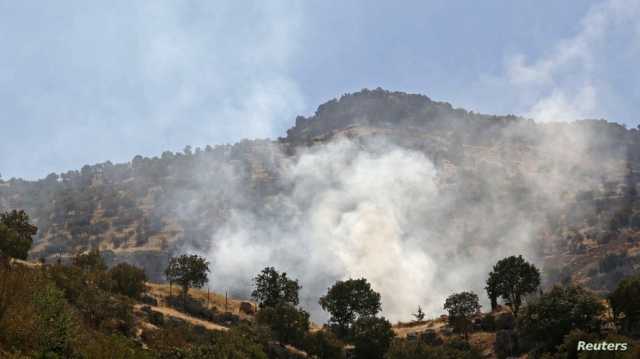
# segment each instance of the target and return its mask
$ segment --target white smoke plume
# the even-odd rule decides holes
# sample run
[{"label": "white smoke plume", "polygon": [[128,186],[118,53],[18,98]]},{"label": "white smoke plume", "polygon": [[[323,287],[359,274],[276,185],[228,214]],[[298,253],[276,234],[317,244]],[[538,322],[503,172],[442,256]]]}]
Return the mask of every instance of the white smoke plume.
[{"label": "white smoke plume", "polygon": [[[510,212],[509,222],[516,221],[518,211],[506,204],[491,215],[483,214],[480,207],[456,210],[460,199],[451,191],[445,191],[439,183],[439,172],[424,154],[379,141],[364,144],[342,139],[306,150],[301,154],[285,161],[281,185],[289,189],[269,198],[264,208],[259,210],[243,206],[232,209],[230,218],[215,233],[209,254],[214,270],[213,286],[218,290],[230,289],[235,293],[248,295],[251,285],[251,278],[266,266],[274,266],[302,283],[302,306],[311,311],[315,319],[325,318],[316,302],[336,280],[365,277],[382,296],[383,314],[393,320],[407,320],[419,305],[428,313],[436,315],[442,312],[442,304],[446,296],[456,291],[473,290],[483,296],[484,280],[492,264],[504,255],[532,253],[532,235],[535,226],[525,221],[513,226],[504,226],[501,237],[485,236],[501,224],[493,220],[498,216],[504,217]],[[479,232],[470,238],[470,231]]]}]

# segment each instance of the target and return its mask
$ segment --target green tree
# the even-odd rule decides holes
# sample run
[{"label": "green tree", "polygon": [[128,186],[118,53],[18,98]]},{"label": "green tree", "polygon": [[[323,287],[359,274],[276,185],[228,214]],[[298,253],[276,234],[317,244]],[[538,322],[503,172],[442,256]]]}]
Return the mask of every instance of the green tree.
[{"label": "green tree", "polygon": [[601,317],[605,309],[599,298],[581,287],[575,286],[564,287],[556,286],[533,301],[523,308],[521,315],[517,318],[517,329],[530,342],[535,344],[537,350],[552,351],[563,342],[563,338],[572,330],[581,330],[591,333],[598,333],[602,323]]},{"label": "green tree", "polygon": [[143,269],[137,267],[126,263],[120,263],[109,270],[109,274],[112,284],[112,291],[134,298],[139,298],[146,290],[145,283],[147,279],[146,275]]},{"label": "green tree", "polygon": [[448,311],[448,316],[449,324],[458,332],[464,334],[465,339],[468,339],[468,334],[472,325],[471,318],[480,312],[480,308],[478,296],[474,293],[470,292],[460,292],[449,296],[445,301],[444,305],[444,309]]},{"label": "green tree", "polygon": [[301,288],[297,280],[293,280],[288,278],[286,273],[280,273],[272,267],[266,267],[254,278],[255,288],[252,293],[252,297],[258,304],[260,308],[269,307],[274,307],[281,303],[288,303],[295,306],[299,301],[298,293]]},{"label": "green tree", "polygon": [[366,279],[363,278],[359,279],[351,279],[344,281],[338,281],[329,289],[326,295],[320,298],[319,303],[324,310],[330,313],[331,316],[329,322],[332,329],[339,338],[344,339],[349,338],[352,324],[360,317],[374,317],[381,309],[381,299],[380,294],[374,291]]},{"label": "green tree", "polygon": [[620,282],[615,290],[610,294],[608,299],[616,321],[621,324],[622,332],[626,334],[637,334],[640,330],[640,275],[635,275],[624,279]]},{"label": "green tree", "polygon": [[288,303],[279,303],[272,307],[264,307],[258,311],[256,318],[256,322],[267,326],[270,328],[274,339],[282,343],[289,344],[300,347],[304,344],[305,336],[309,329],[309,315],[306,311],[299,309]]},{"label": "green tree", "polygon": [[183,294],[185,297],[191,287],[200,288],[208,281],[209,263],[206,259],[197,255],[187,255],[185,254],[178,257],[174,257],[170,259],[168,266],[165,271],[165,275],[170,282],[175,282],[182,286]]},{"label": "green tree", "polygon": [[0,213],[0,255],[3,255],[20,259],[27,259],[29,251],[33,242],[32,238],[37,232],[37,227],[29,223],[29,217],[24,211],[11,210],[13,211]]},{"label": "green tree", "polygon": [[385,318],[381,318],[370,316],[365,316],[357,319],[353,325],[353,342],[355,346],[354,353],[356,359],[383,359],[388,350],[395,335],[391,325]]},{"label": "green tree", "polygon": [[540,286],[540,272],[535,266],[525,261],[523,257],[520,255],[505,258],[497,262],[489,276],[486,287],[487,293],[492,302],[492,307],[496,304],[497,298],[501,297],[512,309],[514,316],[517,316],[524,296],[535,291]]}]

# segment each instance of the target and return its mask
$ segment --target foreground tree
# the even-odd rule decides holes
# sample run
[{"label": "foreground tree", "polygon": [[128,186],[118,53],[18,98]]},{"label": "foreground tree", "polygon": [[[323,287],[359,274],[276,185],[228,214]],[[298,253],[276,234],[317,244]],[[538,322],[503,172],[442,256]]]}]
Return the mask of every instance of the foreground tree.
[{"label": "foreground tree", "polygon": [[460,292],[462,293],[451,294],[446,300],[444,304],[444,309],[448,311],[448,316],[449,324],[453,327],[456,332],[464,334],[465,339],[468,339],[468,334],[471,328],[471,320],[472,316],[478,314],[480,310],[479,300],[477,294],[470,292]]},{"label": "foreground tree", "polygon": [[523,333],[526,338],[536,346],[535,350],[554,351],[556,347],[562,343],[563,339],[570,331],[578,329],[590,333],[598,333],[602,322],[601,318],[605,309],[598,297],[584,289],[576,286],[564,287],[555,286],[551,291],[544,294],[524,307],[517,321],[518,332]]},{"label": "foreground tree", "polygon": [[9,212],[0,213],[0,255],[26,260],[28,256],[28,253],[32,245],[32,238],[37,232],[37,227],[29,223],[29,216],[23,211],[13,210]]},{"label": "foreground tree", "polygon": [[390,346],[395,334],[390,323],[384,318],[369,316],[357,318],[353,325],[353,342],[355,346],[354,354],[356,359],[380,359],[384,358]]},{"label": "foreground tree", "polygon": [[497,298],[502,297],[506,304],[510,306],[513,312],[514,316],[517,316],[524,296],[535,291],[540,286],[540,272],[535,266],[525,261],[521,255],[519,256],[511,256],[498,261],[489,275],[486,288],[488,296],[491,300],[493,308],[497,303]]},{"label": "foreground tree", "polygon": [[174,257],[169,260],[169,264],[165,271],[165,274],[170,283],[178,283],[182,288],[183,296],[186,296],[190,288],[200,288],[208,281],[209,263],[206,259],[197,255],[187,255],[185,254],[178,257]]},{"label": "foreground tree", "polygon": [[287,303],[294,306],[298,304],[299,300],[298,293],[301,288],[297,280],[293,280],[288,278],[286,273],[280,273],[272,267],[266,267],[254,278],[255,288],[252,293],[252,297],[258,304],[260,308],[270,307],[274,307],[282,303]]},{"label": "foreground tree", "polygon": [[346,339],[350,337],[350,330],[352,325],[358,318],[365,317],[374,317],[381,309],[381,299],[380,294],[374,291],[366,279],[350,279],[346,281],[338,281],[330,288],[325,296],[321,297],[319,302],[322,308],[331,314],[329,322],[332,329],[337,336],[341,339]]},{"label": "foreground tree", "polygon": [[610,294],[608,299],[614,315],[615,320],[620,324],[622,332],[626,334],[637,335],[640,331],[640,275],[635,275],[624,279],[620,282],[615,290]]},{"label": "foreground tree", "polygon": [[280,303],[272,307],[265,307],[259,310],[256,315],[256,323],[265,325],[270,328],[272,334],[275,339],[282,343],[289,344],[300,347],[304,344],[304,340],[309,328],[310,323],[309,319],[309,315],[306,311],[299,309],[288,303]]}]

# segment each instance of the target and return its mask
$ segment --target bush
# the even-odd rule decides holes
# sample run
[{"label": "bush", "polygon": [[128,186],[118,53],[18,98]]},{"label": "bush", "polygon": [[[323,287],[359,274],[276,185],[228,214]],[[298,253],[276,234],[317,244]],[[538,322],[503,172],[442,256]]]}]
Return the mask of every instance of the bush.
[{"label": "bush", "polygon": [[50,283],[34,294],[33,302],[36,315],[36,321],[35,332],[37,335],[40,352],[45,356],[55,354],[61,357],[69,357],[72,353],[72,341],[75,335],[76,325],[72,316],[69,312],[62,292]]},{"label": "bush", "polygon": [[218,317],[216,312],[212,310],[207,308],[201,301],[195,299],[188,295],[183,295],[179,297],[173,296],[167,298],[167,303],[174,308],[179,309],[193,316],[203,319],[211,321],[216,321]]},{"label": "bush", "polygon": [[636,335],[640,333],[640,301],[637,299],[640,298],[640,274],[626,278],[620,282],[615,290],[610,294],[609,301],[616,320],[621,326],[622,332],[631,335]]},{"label": "bush", "polygon": [[303,347],[306,352],[311,355],[315,355],[319,359],[344,359],[345,357],[344,344],[330,331],[321,330],[314,333],[309,333],[306,335],[305,342]]},{"label": "bush", "polygon": [[602,323],[601,316],[605,309],[599,298],[578,286],[562,287],[555,286],[550,292],[544,294],[524,308],[517,322],[517,330],[524,334],[524,339],[530,340],[532,344],[544,351],[553,352],[556,347],[562,343],[563,339],[571,330],[578,329],[593,333],[598,333]]},{"label": "bush", "polygon": [[160,312],[151,310],[148,314],[149,322],[154,325],[159,327],[163,326],[165,322],[164,318],[164,314]]},{"label": "bush", "polygon": [[385,318],[369,317],[360,317],[353,325],[353,343],[355,346],[354,353],[356,359],[370,359],[383,358],[389,347],[395,335],[390,324]]},{"label": "bush", "polygon": [[516,335],[513,330],[498,330],[496,333],[496,339],[494,345],[494,351],[499,359],[507,358],[517,354],[518,352],[518,339]]},{"label": "bush", "polygon": [[264,307],[257,312],[256,319],[256,323],[265,325],[270,328],[274,339],[282,343],[289,344],[299,347],[303,345],[304,338],[309,329],[309,314],[305,311],[297,308],[290,304],[282,303],[272,307]]},{"label": "bush", "polygon": [[217,331],[207,333],[207,341],[190,346],[183,345],[171,347],[159,350],[157,357],[159,359],[198,359],[221,358],[263,359],[268,359],[261,345],[250,339],[238,332],[233,330],[229,331]]},{"label": "bush", "polygon": [[480,322],[480,326],[483,331],[486,331],[491,332],[496,330],[496,320],[495,318],[492,314],[488,313],[490,314],[486,314],[481,318]]},{"label": "bush", "polygon": [[386,359],[478,359],[482,358],[479,352],[475,349],[467,345],[465,348],[457,348],[456,344],[450,345],[449,344],[441,346],[435,347],[419,342],[403,340],[395,340],[391,346],[387,354]]},{"label": "bush", "polygon": [[147,279],[144,270],[140,268],[124,263],[120,263],[109,270],[109,276],[112,282],[112,291],[133,298],[140,298],[142,294],[146,291],[145,283]]}]

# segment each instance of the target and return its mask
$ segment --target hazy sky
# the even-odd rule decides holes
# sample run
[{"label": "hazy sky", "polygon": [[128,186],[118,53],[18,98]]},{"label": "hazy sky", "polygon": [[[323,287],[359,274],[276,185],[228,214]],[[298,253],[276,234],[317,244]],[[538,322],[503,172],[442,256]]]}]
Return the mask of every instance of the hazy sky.
[{"label": "hazy sky", "polygon": [[611,1],[395,1],[391,2],[353,1],[109,1],[100,3],[81,1],[49,2],[0,0],[0,172],[5,180],[11,177],[36,178],[102,161],[124,162],[137,154],[155,156],[166,150],[180,150],[186,145],[230,143],[243,138],[261,138],[282,136],[297,114],[311,115],[319,104],[347,92],[376,87],[420,93],[477,112],[502,114],[513,113],[548,121],[587,117],[609,119],[635,127],[639,121],[635,104],[640,103],[640,71],[637,66],[640,51],[640,0]]}]

